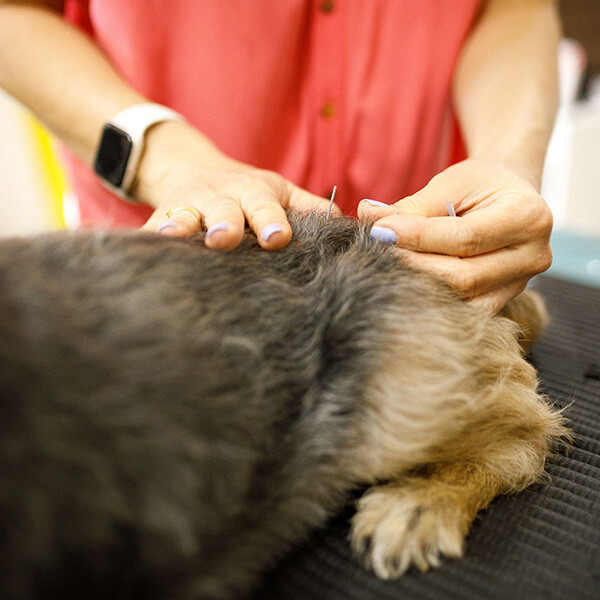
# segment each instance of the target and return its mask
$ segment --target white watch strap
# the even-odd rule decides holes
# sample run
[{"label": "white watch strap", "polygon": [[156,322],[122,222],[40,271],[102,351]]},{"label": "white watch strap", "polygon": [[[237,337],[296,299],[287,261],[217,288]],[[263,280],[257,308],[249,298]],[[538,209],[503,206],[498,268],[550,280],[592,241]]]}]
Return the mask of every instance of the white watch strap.
[{"label": "white watch strap", "polygon": [[144,147],[144,137],[148,128],[157,123],[170,120],[185,121],[184,117],[175,111],[163,105],[154,103],[142,103],[128,107],[113,117],[110,123],[127,133],[132,138],[132,147],[120,191],[122,195],[126,196],[134,182],[140,160]]}]

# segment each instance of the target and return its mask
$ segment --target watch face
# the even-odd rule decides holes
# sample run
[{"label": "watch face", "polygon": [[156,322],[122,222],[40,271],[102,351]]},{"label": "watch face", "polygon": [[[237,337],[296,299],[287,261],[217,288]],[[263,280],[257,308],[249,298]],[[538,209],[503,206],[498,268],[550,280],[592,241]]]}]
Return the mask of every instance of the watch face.
[{"label": "watch face", "polygon": [[113,186],[119,188],[121,186],[131,150],[133,145],[131,137],[126,133],[112,124],[106,124],[104,128],[94,165],[94,169],[97,174]]}]

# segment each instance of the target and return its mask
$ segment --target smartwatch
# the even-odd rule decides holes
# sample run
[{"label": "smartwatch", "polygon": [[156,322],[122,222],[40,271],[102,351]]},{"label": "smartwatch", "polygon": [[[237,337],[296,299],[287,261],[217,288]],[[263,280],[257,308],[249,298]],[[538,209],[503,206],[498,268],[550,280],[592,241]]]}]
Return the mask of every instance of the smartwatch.
[{"label": "smartwatch", "polygon": [[163,105],[152,103],[141,103],[130,107],[120,112],[104,125],[93,166],[94,170],[105,186],[125,200],[132,202],[138,202],[128,194],[133,185],[144,147],[145,133],[151,126],[160,122],[171,120],[185,121],[183,116]]}]

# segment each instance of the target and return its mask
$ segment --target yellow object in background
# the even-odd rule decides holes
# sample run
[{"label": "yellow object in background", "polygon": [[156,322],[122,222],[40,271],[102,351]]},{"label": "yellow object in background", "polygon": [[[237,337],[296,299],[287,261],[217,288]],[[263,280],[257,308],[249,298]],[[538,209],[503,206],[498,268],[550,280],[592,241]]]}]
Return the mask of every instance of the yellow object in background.
[{"label": "yellow object in background", "polygon": [[30,144],[34,163],[34,171],[40,178],[40,187],[45,195],[42,203],[47,207],[48,225],[53,229],[66,228],[64,205],[66,189],[67,189],[66,179],[63,168],[57,159],[56,150],[52,138],[45,128],[32,116],[24,111],[25,129]]}]

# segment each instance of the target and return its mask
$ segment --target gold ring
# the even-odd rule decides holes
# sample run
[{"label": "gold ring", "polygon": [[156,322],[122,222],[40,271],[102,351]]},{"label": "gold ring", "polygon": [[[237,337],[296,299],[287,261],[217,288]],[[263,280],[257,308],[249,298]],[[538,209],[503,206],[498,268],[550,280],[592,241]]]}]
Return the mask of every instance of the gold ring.
[{"label": "gold ring", "polygon": [[192,207],[175,207],[177,208],[168,209],[164,214],[170,219],[174,214],[184,212],[188,212],[194,216],[198,220],[198,225],[202,225],[203,218],[200,212],[196,208]]}]

